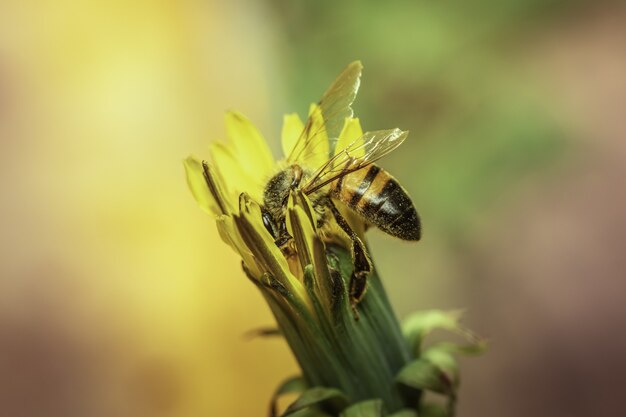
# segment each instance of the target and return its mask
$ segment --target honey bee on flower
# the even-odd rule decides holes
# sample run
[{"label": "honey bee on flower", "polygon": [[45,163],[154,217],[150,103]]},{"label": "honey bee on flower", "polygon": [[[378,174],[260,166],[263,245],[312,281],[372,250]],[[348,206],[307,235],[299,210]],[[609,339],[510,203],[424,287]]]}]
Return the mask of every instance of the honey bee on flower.
[{"label": "honey bee on flower", "polygon": [[[362,65],[355,61],[345,69],[310,110],[305,123],[295,114],[285,116],[282,132],[283,159],[276,162],[260,133],[245,117],[235,112],[225,114],[228,143],[212,142],[210,163],[189,156],[184,162],[189,187],[200,206],[215,217],[220,237],[241,256],[243,270],[260,291],[279,326],[268,334],[281,334],[291,348],[303,375],[289,378],[278,387],[270,403],[269,417],[310,416],[451,416],[455,407],[459,380],[454,353],[479,353],[485,344],[460,325],[458,312],[426,311],[413,314],[401,328],[391,308],[379,275],[373,266],[366,246],[364,233],[368,226],[374,226],[392,236],[409,241],[419,240],[421,232],[419,217],[405,189],[375,162],[399,146],[408,134],[398,129],[363,132],[351,108],[359,86]],[[469,346],[444,343],[424,347],[423,338],[436,327],[455,332],[470,340]],[[279,397],[299,391],[300,397],[279,414]],[[423,400],[425,391],[447,396],[447,403],[436,404]]]},{"label": "honey bee on flower", "polygon": [[420,240],[420,224],[418,215],[407,193],[390,174],[373,163],[394,149],[405,140],[407,133],[397,129],[369,132],[352,138],[347,134],[341,134],[347,120],[352,117],[351,105],[355,98],[359,85],[362,66],[358,61],[348,66],[333,83],[313,110],[286,159],[288,167],[272,177],[265,187],[263,201],[263,222],[280,247],[287,244],[291,238],[286,229],[286,213],[287,201],[291,192],[301,190],[311,201],[319,227],[323,229],[331,217],[351,239],[354,268],[350,285],[351,302],[357,303],[365,293],[367,273],[371,272],[371,263],[364,244],[338,209],[336,202],[350,209],[368,223],[395,237],[407,240]]},{"label": "honey bee on flower", "polygon": [[[317,104],[312,106],[305,124],[295,115],[286,116],[282,137],[286,159],[275,165],[267,147],[256,130],[240,115],[232,113],[227,116],[227,129],[233,143],[232,148],[217,143],[211,148],[215,169],[203,161],[201,167],[204,184],[198,183],[200,166],[196,160],[188,159],[186,163],[190,185],[197,199],[216,215],[225,216],[240,209],[235,202],[239,200],[239,194],[246,192],[255,202],[255,212],[272,241],[274,248],[288,258],[294,251],[294,235],[290,233],[288,210],[291,199],[299,196],[307,215],[312,220],[314,231],[328,240],[336,239],[339,232],[339,239],[349,239],[354,267],[349,284],[350,303],[353,307],[362,299],[367,287],[367,277],[373,267],[362,239],[364,229],[371,224],[391,236],[410,241],[419,240],[421,232],[420,220],[407,192],[390,174],[374,163],[396,148],[406,139],[408,132],[397,129],[382,130],[363,133],[351,107],[359,87],[362,64],[357,61],[349,65],[330,86]],[[257,180],[261,176],[267,179],[262,185]],[[230,237],[231,245],[241,245]]]}]

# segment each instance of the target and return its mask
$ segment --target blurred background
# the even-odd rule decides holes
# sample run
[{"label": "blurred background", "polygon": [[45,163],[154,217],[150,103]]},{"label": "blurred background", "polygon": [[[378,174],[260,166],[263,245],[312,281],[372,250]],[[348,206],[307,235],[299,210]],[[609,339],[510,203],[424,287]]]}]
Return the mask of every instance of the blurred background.
[{"label": "blurred background", "polygon": [[516,0],[347,2],[267,0],[205,1],[1,1],[0,9],[0,414],[9,417],[112,417],[265,416],[269,397],[278,382],[298,371],[283,341],[248,338],[245,332],[274,322],[262,299],[241,272],[237,257],[220,241],[214,223],[196,205],[186,187],[181,160],[191,153],[206,157],[208,141],[224,137],[223,113],[237,108],[258,125],[278,155],[280,126],[284,112],[304,112],[349,61],[361,59],[366,69],[355,109],[366,130],[400,127],[412,131],[404,146],[381,162],[409,190],[424,221],[424,238],[418,245],[396,241],[375,230],[370,233],[374,256],[400,318],[424,308],[467,308],[466,324],[491,340],[491,349],[483,358],[463,360],[459,416],[617,416],[626,380],[625,337],[626,249],[626,7],[619,1]]}]

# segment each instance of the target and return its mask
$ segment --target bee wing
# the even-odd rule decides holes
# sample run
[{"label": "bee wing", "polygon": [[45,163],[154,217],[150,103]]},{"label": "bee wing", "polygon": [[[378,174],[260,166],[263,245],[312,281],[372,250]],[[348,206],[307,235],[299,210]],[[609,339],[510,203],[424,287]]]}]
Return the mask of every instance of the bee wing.
[{"label": "bee wing", "polygon": [[405,140],[408,135],[408,131],[404,131],[397,129],[384,130],[368,132],[353,142],[343,149],[336,151],[334,156],[330,160],[317,170],[310,181],[302,188],[307,195],[344,176],[361,169],[373,163],[395,149]]},{"label": "bee wing", "polygon": [[[290,164],[300,161],[308,155],[320,152],[314,148],[319,146],[318,140],[321,133],[327,133],[330,155],[333,151],[346,119],[353,116],[353,111],[351,106],[356,96],[360,83],[360,78],[362,70],[362,65],[360,61],[355,61],[349,65],[335,80],[326,91],[318,104],[324,123],[320,124],[314,124],[313,114],[309,116],[304,128],[287,159]],[[326,159],[330,156],[325,154]]]}]

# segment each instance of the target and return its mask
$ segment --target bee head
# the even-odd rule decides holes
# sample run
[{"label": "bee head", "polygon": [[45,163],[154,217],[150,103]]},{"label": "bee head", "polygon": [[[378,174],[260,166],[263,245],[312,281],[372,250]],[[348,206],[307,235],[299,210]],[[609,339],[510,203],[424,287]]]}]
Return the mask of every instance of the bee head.
[{"label": "bee head", "polygon": [[293,165],[288,168],[278,173],[268,181],[264,191],[264,205],[266,209],[277,222],[282,217],[284,217],[284,211],[287,205],[290,191],[299,187],[302,177],[302,169],[297,165]]},{"label": "bee head", "polygon": [[302,169],[297,165],[293,165],[278,173],[270,179],[265,187],[263,200],[263,222],[266,228],[275,239],[282,240],[287,234],[285,219],[286,209],[289,197],[291,191],[298,188],[302,179]]}]

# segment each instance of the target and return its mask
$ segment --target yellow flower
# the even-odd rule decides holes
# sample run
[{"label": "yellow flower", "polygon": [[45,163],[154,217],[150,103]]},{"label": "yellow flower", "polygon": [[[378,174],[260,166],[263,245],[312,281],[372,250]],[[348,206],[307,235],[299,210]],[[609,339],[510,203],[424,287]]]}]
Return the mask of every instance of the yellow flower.
[{"label": "yellow flower", "polygon": [[[363,133],[358,119],[342,115],[325,121],[322,114],[333,114],[329,109],[334,105],[347,109],[358,87],[358,77],[347,94],[335,94],[323,113],[319,105],[311,104],[307,129],[297,114],[285,115],[281,137],[285,159],[275,160],[262,136],[248,119],[236,112],[227,113],[225,119],[228,142],[215,142],[210,145],[210,163],[189,156],[184,162],[188,185],[198,204],[215,219],[221,238],[241,256],[244,272],[259,288],[276,319],[280,332],[288,343],[302,370],[302,377],[288,379],[278,390],[273,401],[271,416],[276,414],[276,396],[296,390],[303,390],[302,396],[285,411],[285,417],[308,409],[315,416],[382,415],[382,408],[396,415],[417,415],[409,409],[419,409],[422,390],[437,392],[448,396],[450,410],[456,400],[457,370],[452,354],[465,349],[448,344],[422,351],[421,341],[431,328],[441,327],[460,331],[455,317],[440,313],[415,315],[406,331],[406,341],[374,267],[369,274],[370,289],[359,305],[360,320],[354,320],[354,308],[348,291],[354,269],[352,241],[331,216],[318,230],[318,216],[304,191],[292,190],[286,202],[284,224],[291,239],[289,244],[279,247],[263,222],[265,186],[270,179],[293,164],[292,154],[300,161],[306,161],[307,168],[318,168],[350,147],[349,160],[365,157]],[[364,221],[344,207],[337,208],[361,241],[365,230]],[[361,63],[355,62],[347,68],[360,75]],[[345,84],[335,82],[328,91],[344,88]],[[306,146],[302,146],[304,133]]]},{"label": "yellow flower", "polygon": [[[324,254],[324,244],[318,234],[316,220],[307,197],[302,194],[293,197],[288,206],[287,225],[290,235],[294,237],[295,254],[285,255],[276,245],[273,238],[263,224],[261,210],[265,183],[275,174],[286,167],[286,161],[274,159],[262,135],[248,119],[236,112],[227,112],[225,119],[228,142],[213,142],[210,147],[211,162],[204,162],[190,155],[184,162],[188,185],[196,201],[206,212],[215,217],[221,238],[241,256],[246,272],[259,282],[270,277],[287,289],[311,309],[311,302],[303,286],[303,274],[307,267],[314,269],[316,281],[322,281],[328,274],[328,270],[321,258]],[[285,157],[290,154],[305,126],[296,113],[284,116],[281,139]],[[337,149],[341,149],[363,135],[358,118],[347,118],[337,144]],[[315,154],[304,156],[313,166],[321,166],[328,158],[329,146],[326,134],[318,134],[312,139],[319,142]],[[314,103],[310,110],[314,128],[310,131],[320,132],[315,127],[324,124],[320,109]],[[345,213],[357,232],[363,234],[364,224],[350,213]],[[347,242],[347,238],[335,227],[335,240]]]}]

